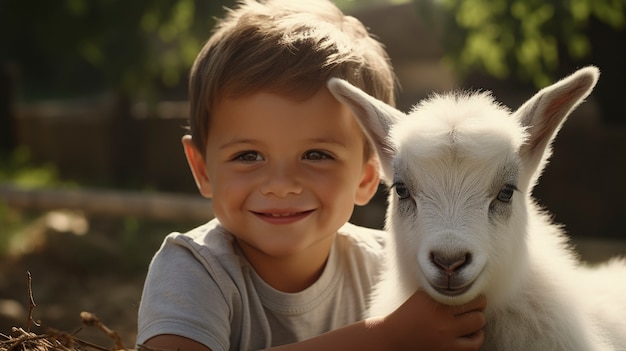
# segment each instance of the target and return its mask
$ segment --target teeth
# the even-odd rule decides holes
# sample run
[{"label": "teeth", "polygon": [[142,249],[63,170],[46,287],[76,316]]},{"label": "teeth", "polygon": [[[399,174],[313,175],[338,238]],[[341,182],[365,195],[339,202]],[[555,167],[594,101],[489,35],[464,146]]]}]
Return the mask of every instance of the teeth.
[{"label": "teeth", "polygon": [[288,213],[284,214],[269,214],[273,217],[287,217],[292,215],[291,213]]}]

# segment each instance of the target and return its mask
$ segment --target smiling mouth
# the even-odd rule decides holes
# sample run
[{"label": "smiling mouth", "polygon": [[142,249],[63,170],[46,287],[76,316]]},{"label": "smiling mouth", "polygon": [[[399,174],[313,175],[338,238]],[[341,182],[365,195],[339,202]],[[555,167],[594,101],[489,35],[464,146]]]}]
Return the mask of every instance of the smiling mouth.
[{"label": "smiling mouth", "polygon": [[290,217],[292,216],[301,214],[303,212],[292,212],[294,213],[289,212],[291,213],[260,213],[260,215],[268,216],[276,218],[286,217]]},{"label": "smiling mouth", "polygon": [[309,211],[286,212],[252,212],[260,216],[264,216],[277,218],[286,217],[298,216],[303,214],[307,214],[313,211],[311,210],[307,210]]},{"label": "smiling mouth", "polygon": [[306,217],[314,211],[312,210],[306,210],[308,211],[288,212],[251,212],[263,220],[267,221],[271,223],[279,224],[283,224],[295,222],[302,219]]}]

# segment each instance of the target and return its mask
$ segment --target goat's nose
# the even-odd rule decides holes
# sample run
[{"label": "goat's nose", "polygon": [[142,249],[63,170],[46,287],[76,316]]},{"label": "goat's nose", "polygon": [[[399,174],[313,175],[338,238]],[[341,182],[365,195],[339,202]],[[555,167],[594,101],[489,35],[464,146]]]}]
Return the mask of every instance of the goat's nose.
[{"label": "goat's nose", "polygon": [[441,269],[444,270],[447,275],[451,275],[457,270],[466,265],[470,262],[471,258],[471,254],[467,253],[460,254],[452,256],[434,252],[431,252],[431,261],[437,266]]}]

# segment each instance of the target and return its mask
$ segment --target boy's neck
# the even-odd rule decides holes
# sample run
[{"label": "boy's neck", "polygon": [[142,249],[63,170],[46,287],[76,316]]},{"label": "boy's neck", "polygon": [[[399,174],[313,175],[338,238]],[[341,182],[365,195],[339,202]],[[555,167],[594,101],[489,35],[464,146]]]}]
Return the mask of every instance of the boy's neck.
[{"label": "boy's neck", "polygon": [[330,253],[331,246],[334,240],[334,236],[322,240],[309,248],[304,252],[300,252],[296,255],[280,256],[268,256],[248,246],[244,242],[237,241],[240,248],[258,275],[269,285],[276,290],[287,293],[296,293],[304,290],[316,282],[323,272]]}]

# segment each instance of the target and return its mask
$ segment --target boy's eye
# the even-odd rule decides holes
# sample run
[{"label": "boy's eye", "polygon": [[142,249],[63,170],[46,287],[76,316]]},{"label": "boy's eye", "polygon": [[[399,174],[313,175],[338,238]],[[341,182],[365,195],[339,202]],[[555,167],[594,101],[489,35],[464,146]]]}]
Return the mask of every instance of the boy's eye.
[{"label": "boy's eye", "polygon": [[329,154],[319,150],[311,150],[313,151],[309,151],[304,154],[303,158],[309,160],[316,160],[331,159],[333,158]]},{"label": "boy's eye", "polygon": [[246,151],[240,153],[235,156],[234,160],[238,161],[251,162],[259,161],[263,160],[263,158],[260,153],[259,153],[255,151]]}]

